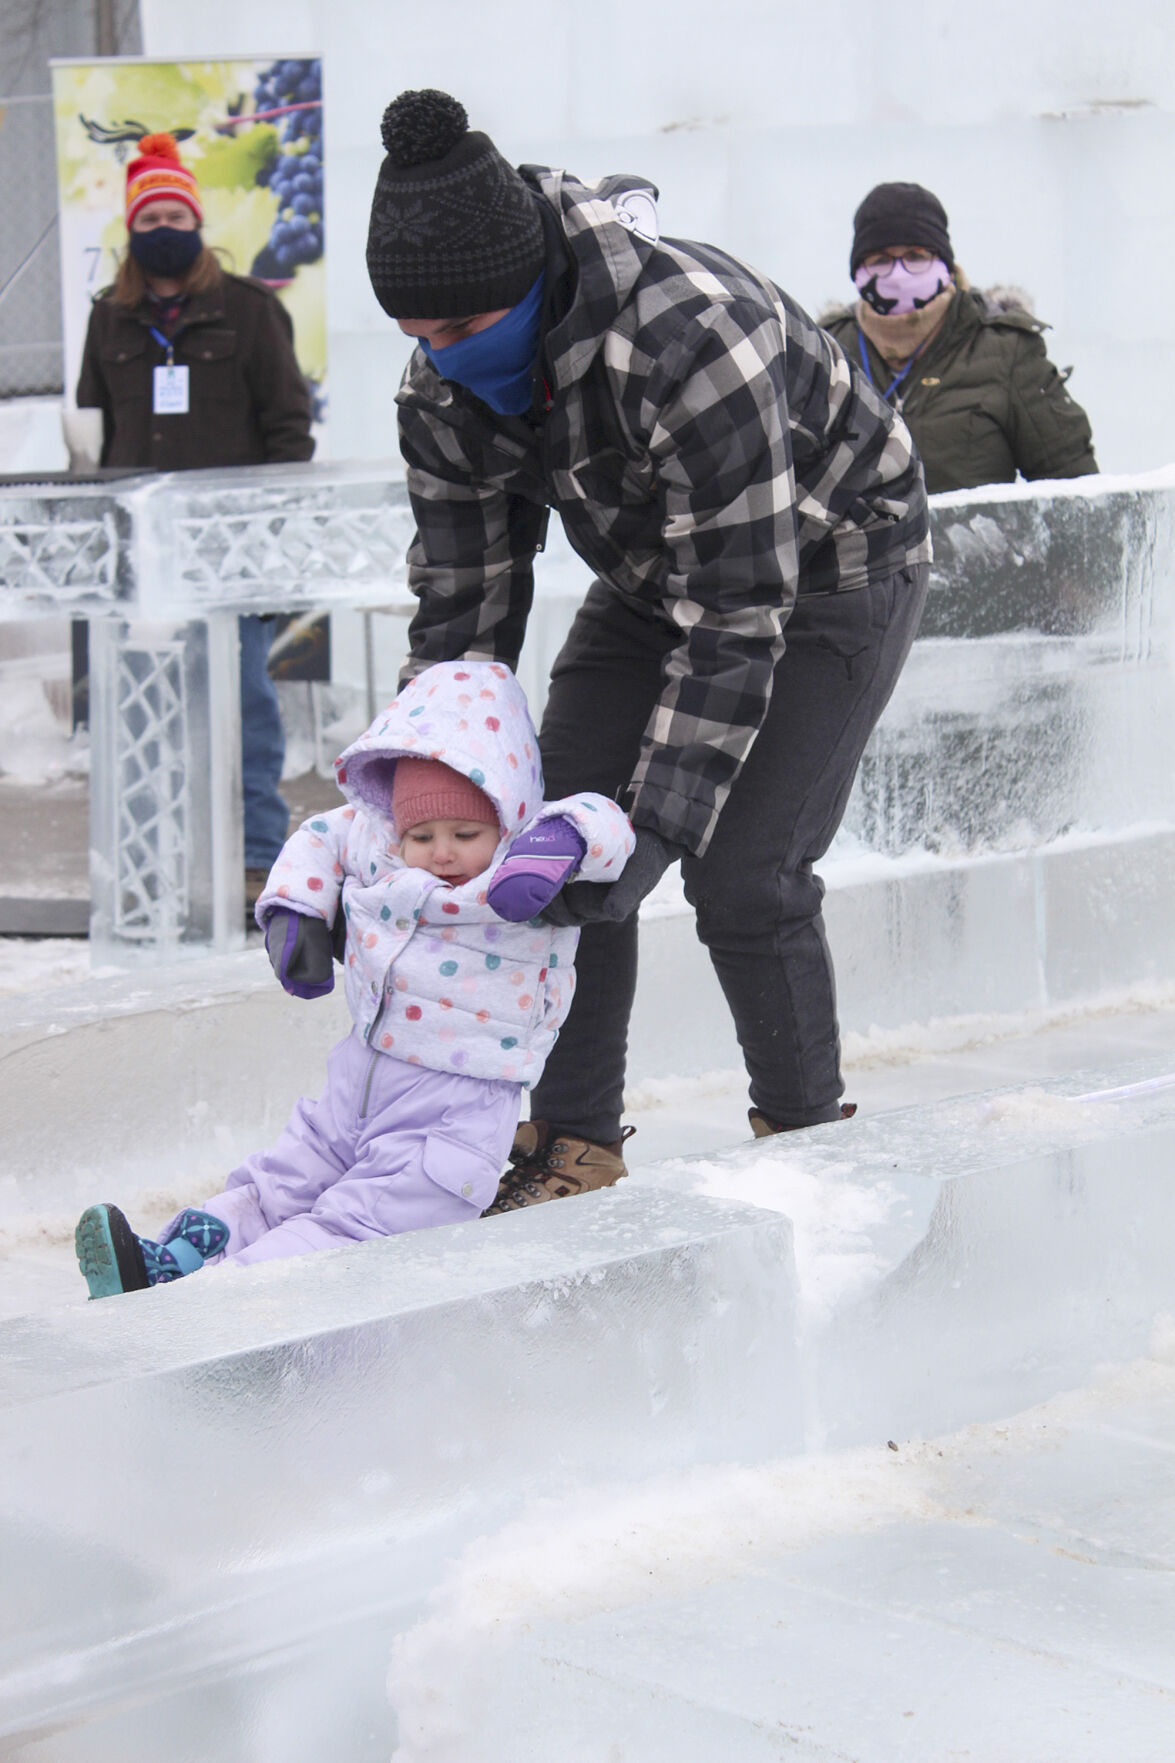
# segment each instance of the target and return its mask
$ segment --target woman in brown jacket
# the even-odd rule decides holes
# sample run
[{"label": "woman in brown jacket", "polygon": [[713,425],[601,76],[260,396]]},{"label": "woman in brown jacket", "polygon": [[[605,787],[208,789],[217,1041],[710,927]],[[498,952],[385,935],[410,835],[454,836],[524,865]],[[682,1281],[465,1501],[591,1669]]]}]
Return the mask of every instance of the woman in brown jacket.
[{"label": "woman in brown jacket", "polygon": [[[264,284],[227,273],[201,238],[202,209],[196,178],[182,165],[173,137],[155,134],[140,141],[140,156],[128,165],[126,203],[129,245],[113,286],[100,293],[92,309],[77,392],[78,408],[99,408],[103,416],[102,465],[164,471],[308,460],[314,452],[309,391],[294,354],[292,324],[283,306]],[[256,892],[281,848],[288,825],[288,810],[278,791],[284,757],[284,740],[276,694],[266,666],[272,622],[269,618],[240,619],[243,774],[247,892]]]}]

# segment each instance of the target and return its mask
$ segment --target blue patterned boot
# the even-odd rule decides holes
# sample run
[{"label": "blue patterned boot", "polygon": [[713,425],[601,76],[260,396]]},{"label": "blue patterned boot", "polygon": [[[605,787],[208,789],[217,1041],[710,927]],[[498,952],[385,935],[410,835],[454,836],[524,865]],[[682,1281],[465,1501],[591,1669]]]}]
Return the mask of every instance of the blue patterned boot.
[{"label": "blue patterned boot", "polygon": [[150,1284],[168,1283],[198,1270],[206,1260],[222,1251],[230,1237],[229,1227],[213,1215],[195,1208],[188,1208],[181,1213],[158,1243],[145,1239],[138,1239]]}]

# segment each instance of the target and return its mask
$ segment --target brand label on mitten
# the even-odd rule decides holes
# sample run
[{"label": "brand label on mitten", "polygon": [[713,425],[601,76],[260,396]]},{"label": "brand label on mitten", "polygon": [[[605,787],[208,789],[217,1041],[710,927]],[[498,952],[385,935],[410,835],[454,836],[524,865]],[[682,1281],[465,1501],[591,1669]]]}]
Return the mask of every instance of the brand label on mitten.
[{"label": "brand label on mitten", "polygon": [[189,368],[185,365],[162,365],[154,367],[154,395],[153,408],[155,414],[187,414],[189,410]]}]

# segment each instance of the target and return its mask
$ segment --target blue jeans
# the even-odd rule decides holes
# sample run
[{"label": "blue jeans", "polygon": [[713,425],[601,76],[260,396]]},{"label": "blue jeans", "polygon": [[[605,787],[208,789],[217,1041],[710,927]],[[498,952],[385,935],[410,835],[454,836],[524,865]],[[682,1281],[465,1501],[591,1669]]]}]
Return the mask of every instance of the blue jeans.
[{"label": "blue jeans", "polygon": [[279,791],[285,753],[285,743],[276,690],[266,668],[273,631],[273,619],[250,615],[239,618],[240,664],[240,686],[245,866],[270,869],[285,842],[290,812]]}]

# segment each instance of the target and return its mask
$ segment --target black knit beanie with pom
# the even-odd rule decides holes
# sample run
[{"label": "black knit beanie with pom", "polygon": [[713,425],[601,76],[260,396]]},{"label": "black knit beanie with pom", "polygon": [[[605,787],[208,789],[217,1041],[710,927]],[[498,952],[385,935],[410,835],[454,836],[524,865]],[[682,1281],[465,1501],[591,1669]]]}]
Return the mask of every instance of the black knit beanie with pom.
[{"label": "black knit beanie with pom", "polygon": [[381,167],[373,199],[367,246],[367,265],[374,293],[386,312],[395,319],[450,319],[512,307],[524,297],[543,269],[545,256],[543,231],[536,196],[483,133],[470,131],[464,107],[447,93],[428,89],[402,92],[385,110],[381,131],[387,155]]}]

